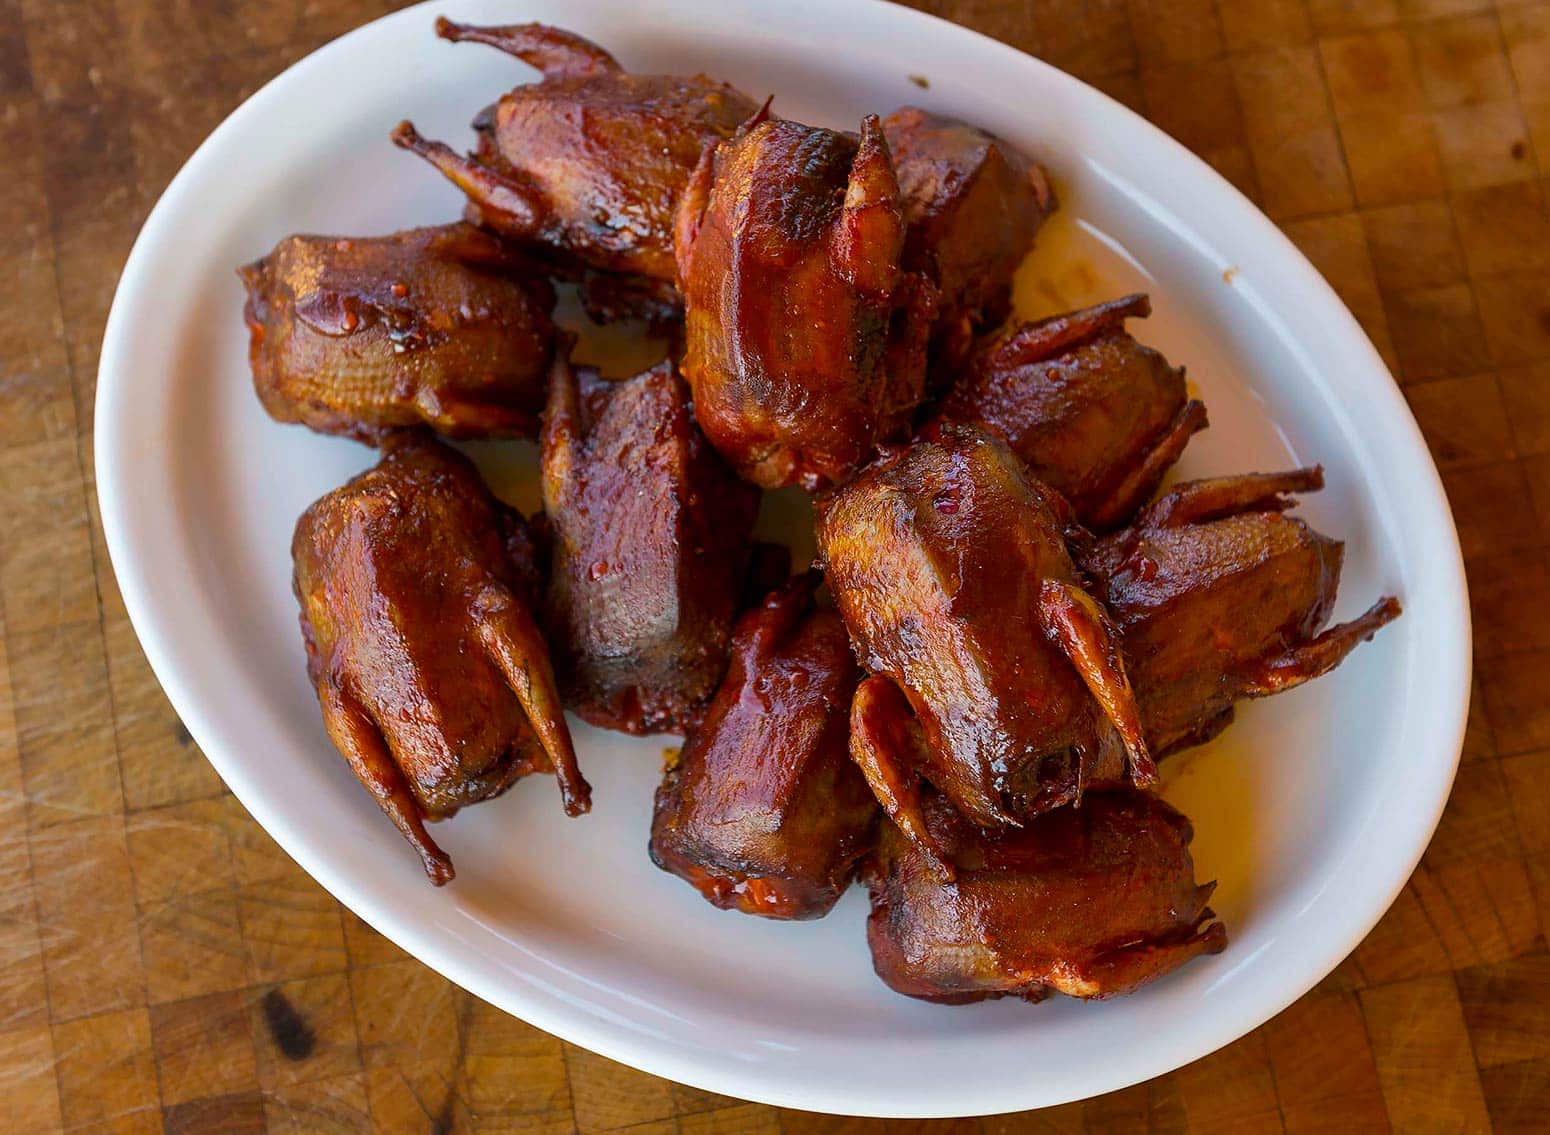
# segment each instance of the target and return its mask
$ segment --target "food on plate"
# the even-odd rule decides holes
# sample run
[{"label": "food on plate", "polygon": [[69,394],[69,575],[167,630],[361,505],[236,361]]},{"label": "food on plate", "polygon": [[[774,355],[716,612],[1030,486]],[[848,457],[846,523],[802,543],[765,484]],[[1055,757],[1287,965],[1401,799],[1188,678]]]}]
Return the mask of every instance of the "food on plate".
[{"label": "food on plate", "polygon": [[1150,315],[1150,301],[1146,295],[1133,295],[1093,307],[1017,326],[977,350],[956,377],[939,410],[943,418],[980,424],[1004,437],[1034,475],[1066,496],[1084,526],[1103,532],[1125,522],[1150,498],[1193,434],[1207,425],[1204,404],[1188,397],[1183,370],[1172,367],[1162,355],[1132,338],[1125,330],[1125,320]]},{"label": "food on plate", "polygon": [[1013,278],[1044,220],[1055,209],[1055,196],[1043,169],[1005,141],[970,124],[914,107],[903,107],[881,122],[894,163],[906,226],[904,265],[929,277],[938,292],[937,338],[940,352],[952,361],[967,347],[975,331],[999,325],[1009,313]]},{"label": "food on plate", "polygon": [[759,507],[758,490],[738,480],[705,441],[694,421],[687,389],[670,360],[626,381],[611,382],[588,368],[573,368],[562,352],[556,352],[542,437],[542,488],[552,551],[544,617],[567,705],[593,724],[637,734],[687,729],[722,677],[749,555],[749,535]]},{"label": "food on plate", "polygon": [[[1144,294],[1009,327],[1014,276],[1056,201],[1043,168],[987,130],[913,106],[863,119],[857,135],[775,118],[733,87],[702,76],[632,75],[596,43],[545,24],[480,27],[439,20],[438,35],[495,46],[543,72],[475,117],[476,150],[465,158],[402,122],[392,138],[433,164],[468,196],[464,222],[370,238],[292,236],[243,269],[255,388],[272,416],[381,446],[379,464],[314,503],[298,521],[291,550],[308,666],[330,739],[441,885],[455,872],[425,827],[536,772],[554,772],[568,815],[591,807],[562,709],[617,732],[686,734],[656,790],[648,855],[717,907],[784,921],[825,917],[858,874],[871,894],[867,934],[877,974],[897,992],[938,1002],[1124,995],[1227,942],[1194,872],[1191,823],[1157,796],[1156,758],[1216,736],[1236,705],[1324,675],[1401,611],[1389,597],[1355,620],[1329,627],[1344,547],[1287,514],[1293,495],[1323,486],[1319,468],[1192,481],[1148,502],[1207,416],[1178,369],[1125,329],[1152,309]],[[571,362],[574,335],[553,325],[553,279],[572,285],[593,321],[675,321],[669,358],[622,381]],[[539,437],[543,514],[530,525],[490,493],[471,462],[430,432],[461,438]],[[752,537],[766,488],[815,493],[818,568],[791,576],[791,549]],[[772,517],[804,499],[770,497]]]},{"label": "food on plate", "polygon": [[[704,76],[639,75],[625,71],[607,51],[574,33],[539,24],[476,28],[441,18],[435,28],[444,39],[491,45],[539,69],[542,80],[513,88],[475,118],[476,150],[464,158],[444,143],[424,140],[407,121],[394,130],[394,142],[424,157],[469,197],[471,218],[516,242],[539,248],[562,264],[657,281],[656,289],[639,280],[633,286],[639,297],[669,304],[674,275],[673,224],[679,197],[704,148],[726,139],[759,109],[756,103],[732,87]],[[621,289],[602,287],[617,301]]]},{"label": "food on plate", "polygon": [[1066,547],[1059,497],[1025,476],[1021,463],[1003,442],[979,428],[947,424],[935,436],[889,453],[818,502],[818,541],[828,583],[864,666],[871,674],[858,689],[852,724],[852,749],[890,818],[927,850],[933,841],[921,813],[920,779],[927,781],[977,825],[1001,827],[1076,800],[1089,780],[1151,784],[1155,775],[1113,627],[1098,603],[1084,588]]},{"label": "food on plate", "polygon": [[248,294],[244,313],[250,334],[250,361],[258,397],[273,418],[375,444],[388,430],[424,424],[451,437],[504,437],[536,434],[553,337],[554,292],[532,263],[475,227],[459,223],[374,237],[288,236],[264,257],[239,269]]},{"label": "food on plate", "polygon": [[649,853],[658,866],[689,881],[715,906],[778,919],[810,919],[826,914],[849,884],[857,861],[870,847],[879,809],[865,780],[849,756],[849,702],[860,676],[843,623],[832,609],[814,608],[815,572],[793,578],[740,619],[734,635],[731,664],[701,723],[689,732],[680,755],[657,790]]},{"label": "food on plate", "polygon": [[874,857],[863,868],[873,907],[866,927],[876,973],[893,989],[910,996],[951,1004],[1011,996],[1037,1002],[1053,991],[1088,1000],[1127,994],[1198,956],[1222,951],[1227,933],[1206,905],[1215,884],[1196,885],[1189,847],[1193,828],[1184,816],[1150,793],[1120,789],[1087,793],[1080,805],[1038,815],[1021,827],[987,831],[958,814],[940,795],[928,795],[922,811],[933,842],[955,866],[955,882],[945,882],[915,842],[886,826]]},{"label": "food on plate", "polygon": [[397,432],[384,438],[380,463],[315,502],[300,518],[293,537],[294,587],[299,600],[308,667],[330,737],[357,776],[420,855],[430,880],[439,885],[453,878],[453,863],[426,831],[425,821],[450,817],[461,807],[497,796],[525,774],[554,771],[568,815],[588,811],[591,792],[577,765],[545,644],[532,612],[539,580],[532,540],[519,516],[492,497],[469,460],[420,432]]},{"label": "food on plate", "polygon": [[1288,495],[1322,488],[1322,471],[1316,467],[1281,473],[1225,477],[1182,484],[1141,513],[1132,526],[1097,542],[1084,558],[1099,593],[1122,632],[1127,663],[1152,751],[1161,755],[1209,740],[1231,723],[1235,701],[1282,692],[1330,672],[1360,643],[1401,614],[1398,600],[1386,596],[1357,619],[1321,631],[1335,604],[1344,546],[1284,513],[1295,504]]},{"label": "food on plate", "polygon": [[860,137],[783,120],[757,119],[729,142],[707,149],[680,204],[676,250],[685,311],[684,373],[694,393],[695,413],[708,438],[744,477],[768,489],[797,484],[811,491],[847,480],[881,442],[906,431],[924,392],[925,349],[935,295],[926,281],[901,270],[904,226],[897,184],[879,121],[874,115],[863,120]]}]

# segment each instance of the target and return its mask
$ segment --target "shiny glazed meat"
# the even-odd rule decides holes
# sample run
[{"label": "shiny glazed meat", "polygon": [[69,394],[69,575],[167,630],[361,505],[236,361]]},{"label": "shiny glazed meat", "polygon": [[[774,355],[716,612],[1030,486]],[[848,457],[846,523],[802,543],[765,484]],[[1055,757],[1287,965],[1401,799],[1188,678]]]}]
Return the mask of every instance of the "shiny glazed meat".
[{"label": "shiny glazed meat", "polygon": [[933,784],[962,812],[983,827],[1008,824],[1075,799],[1089,779],[1124,781],[1149,784],[1154,774],[1113,630],[1098,604],[1083,590],[1065,545],[1059,499],[1024,477],[1021,464],[1002,442],[979,429],[949,425],[932,441],[919,441],[880,459],[846,485],[818,499],[818,539],[827,579],[869,677],[858,689],[852,720],[852,749],[889,816],[914,838],[930,844],[919,813],[919,776]]},{"label": "shiny glazed meat", "polygon": [[1125,332],[1125,319],[1148,316],[1151,304],[1145,295],[1133,296],[1017,327],[973,354],[940,406],[942,418],[980,424],[1003,436],[1028,465],[1030,473],[1064,494],[1085,526],[1103,532],[1125,522],[1148,500],[1193,434],[1207,424],[1204,405],[1187,397],[1184,372]]},{"label": "shiny glazed meat", "polygon": [[542,438],[542,488],[553,543],[545,619],[567,703],[591,723],[636,734],[686,729],[722,677],[749,550],[749,536],[759,505],[757,489],[739,482],[704,441],[694,422],[685,387],[670,361],[623,382],[610,382],[583,368],[575,371],[557,351]]},{"label": "shiny glazed meat", "polygon": [[940,322],[947,335],[963,344],[973,329],[996,325],[1008,315],[1013,277],[1044,220],[1055,208],[1055,197],[1043,169],[1001,139],[972,125],[913,107],[903,107],[883,120],[882,127],[894,162],[907,228],[904,264],[929,276],[939,292]]},{"label": "shiny glazed meat", "polygon": [[1211,739],[1231,722],[1234,701],[1277,693],[1330,672],[1357,646],[1401,613],[1397,599],[1385,597],[1358,619],[1320,631],[1335,603],[1344,546],[1283,513],[1295,503],[1283,495],[1322,488],[1322,471],[1313,467],[1280,474],[1247,475],[1186,483],[1155,502],[1129,527],[1097,543],[1086,557],[1086,565],[1123,636],[1127,663],[1141,709],[1145,732],[1155,753],[1164,754]]},{"label": "shiny glazed meat", "polygon": [[813,572],[793,579],[740,619],[735,632],[730,666],[700,725],[690,732],[677,763],[667,771],[657,793],[650,848],[654,863],[692,883],[714,906],[778,919],[809,919],[826,914],[849,883],[857,860],[870,846],[878,809],[867,782],[849,757],[849,706],[859,675],[842,621],[834,611],[812,606],[818,577]]},{"label": "shiny glazed meat", "polygon": [[873,899],[867,934],[877,974],[895,991],[919,998],[954,1004],[1013,995],[1037,1002],[1053,991],[1084,999],[1102,999],[1131,992],[1202,954],[1219,953],[1226,945],[1226,931],[1206,906],[1215,884],[1196,885],[1189,849],[1193,831],[1186,817],[1149,793],[1123,789],[1088,793],[1079,805],[1044,813],[1020,828],[988,832],[968,822],[935,794],[926,801],[925,819],[934,841],[955,866],[955,882],[944,882],[927,857],[895,828],[886,824],[874,859],[863,869]]},{"label": "shiny glazed meat", "polygon": [[708,438],[744,477],[768,489],[797,483],[810,491],[846,480],[879,443],[904,430],[924,391],[925,349],[935,297],[927,283],[900,271],[904,227],[896,182],[877,118],[863,121],[861,138],[787,121],[759,121],[731,141],[705,153],[682,200],[677,233],[679,280],[685,306],[685,375],[694,392],[696,414]]},{"label": "shiny glazed meat", "polygon": [[394,132],[394,142],[423,156],[469,197],[472,218],[513,240],[540,246],[567,263],[670,282],[674,279],[673,224],[679,197],[704,148],[727,138],[758,106],[734,88],[707,78],[629,74],[606,51],[578,35],[538,23],[489,28],[461,25],[442,18],[435,27],[443,39],[489,44],[539,69],[543,80],[513,89],[474,120],[479,142],[474,155],[464,158],[443,143],[425,141],[407,121]]},{"label": "shiny glazed meat", "polygon": [[389,430],[423,424],[454,437],[517,436],[536,434],[554,331],[549,316],[554,304],[553,291],[532,265],[471,225],[455,224],[363,239],[297,235],[282,240],[269,255],[238,270],[248,292],[244,314],[250,331],[250,360],[257,394],[272,418],[373,443]]},{"label": "shiny glazed meat", "polygon": [[451,817],[460,807],[499,795],[521,776],[554,770],[568,815],[587,811],[591,792],[578,769],[543,639],[530,611],[538,583],[531,542],[519,516],[494,500],[467,459],[421,433],[399,432],[384,439],[380,463],[313,504],[298,521],[293,540],[294,577],[308,662],[329,735],[356,775],[422,858],[427,874],[438,885],[453,878],[452,862],[427,833],[424,821]]}]

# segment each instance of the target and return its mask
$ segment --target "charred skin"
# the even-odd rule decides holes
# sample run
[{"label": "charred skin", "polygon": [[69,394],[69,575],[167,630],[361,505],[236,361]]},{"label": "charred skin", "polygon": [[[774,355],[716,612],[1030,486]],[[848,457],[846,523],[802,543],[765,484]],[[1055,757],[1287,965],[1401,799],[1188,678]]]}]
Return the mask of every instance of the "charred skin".
[{"label": "charred skin", "polygon": [[680,195],[703,150],[728,138],[758,107],[737,89],[706,77],[628,74],[604,49],[572,33],[538,24],[477,28],[440,19],[436,32],[452,42],[471,41],[493,46],[541,70],[543,80],[514,88],[474,120],[479,142],[473,155],[464,157],[442,143],[423,140],[409,123],[402,123],[393,135],[395,142],[425,158],[468,196],[474,219],[508,239],[540,248],[565,263],[670,282],[674,279],[673,224]]},{"label": "charred skin", "polygon": [[1322,488],[1322,471],[1311,467],[1282,474],[1227,477],[1183,484],[1142,513],[1132,526],[1096,543],[1084,561],[1124,638],[1126,658],[1150,745],[1159,756],[1209,740],[1230,723],[1235,701],[1276,693],[1324,675],[1401,611],[1397,599],[1385,597],[1358,619],[1321,631],[1335,603],[1344,546],[1284,513],[1295,503],[1286,495]]},{"label": "charred skin", "polygon": [[859,675],[840,616],[812,605],[817,576],[811,573],[795,578],[741,618],[736,629],[730,666],[700,725],[689,733],[677,764],[668,770],[657,792],[650,851],[656,865],[689,881],[714,906],[777,919],[810,919],[826,915],[849,884],[857,861],[870,846],[879,808],[849,752],[848,710]]},{"label": "charred skin", "polygon": [[862,871],[871,893],[868,939],[876,972],[896,992],[940,1003],[961,1003],[1011,996],[1037,1002],[1053,991],[1084,999],[1102,999],[1129,993],[1200,955],[1219,953],[1226,945],[1226,931],[1206,906],[1215,884],[1196,885],[1189,849],[1192,831],[1186,818],[1150,793],[1122,789],[1088,793],[1080,805],[1042,814],[1020,828],[988,832],[965,820],[940,796],[929,797],[923,813],[933,839],[954,866],[955,882],[945,882],[917,845],[890,825],[884,825],[878,849]]},{"label": "charred skin", "polygon": [[940,418],[979,424],[1004,437],[1034,475],[1066,496],[1084,527],[1104,532],[1128,521],[1154,492],[1191,437],[1206,425],[1205,406],[1188,398],[1183,370],[1172,367],[1160,353],[1136,341],[1124,330],[1125,319],[1148,316],[1151,304],[1145,295],[1133,296],[1013,328],[976,352],[962,369],[940,407]]},{"label": "charred skin", "polygon": [[273,418],[374,444],[389,430],[422,425],[451,437],[514,437],[536,435],[555,330],[549,318],[556,298],[534,265],[471,225],[457,224],[363,239],[297,235],[282,240],[270,254],[238,270],[248,292],[244,313],[250,334],[250,363],[259,399]]},{"label": "charred skin", "polygon": [[[923,777],[976,824],[994,828],[1077,799],[1087,780],[1129,777],[1144,785],[1154,776],[1115,637],[1100,606],[1083,591],[1066,546],[1058,499],[1024,477],[1020,463],[1001,441],[974,427],[944,426],[935,437],[886,455],[818,502],[818,542],[828,582],[864,667],[874,676],[861,689],[852,723],[853,750],[890,816],[908,831],[920,833],[918,778]],[[903,697],[890,699],[871,686],[879,682],[895,683]],[[917,736],[899,717],[918,721]],[[1045,776],[1052,759],[1059,775]]]},{"label": "charred skin", "polygon": [[924,390],[924,341],[935,299],[927,281],[900,271],[904,232],[896,182],[878,120],[863,121],[861,138],[787,121],[757,120],[735,139],[705,153],[683,198],[678,220],[677,248],[680,290],[685,301],[685,375],[694,392],[696,414],[709,439],[743,477],[767,489],[798,484],[811,491],[846,480],[882,442],[906,429]]},{"label": "charred skin", "polygon": [[931,278],[940,296],[938,343],[966,345],[974,331],[997,325],[1009,314],[1013,278],[1042,224],[1057,205],[1045,171],[1002,139],[964,122],[906,106],[885,118],[882,125],[896,169],[907,230],[904,265]]},{"label": "charred skin", "polygon": [[293,540],[294,579],[310,672],[331,738],[384,811],[421,855],[428,875],[438,886],[453,878],[452,863],[426,832],[425,821],[450,817],[461,807],[498,795],[519,778],[534,772],[555,771],[568,815],[587,811],[591,792],[579,772],[546,648],[530,609],[538,581],[529,538],[518,516],[493,499],[468,460],[420,432],[389,435],[379,464],[316,502],[299,520]]},{"label": "charred skin", "polygon": [[757,489],[738,481],[707,444],[694,423],[687,390],[670,361],[622,382],[609,382],[587,368],[573,368],[556,353],[542,440],[542,489],[551,531],[551,564],[544,616],[567,704],[592,724],[636,734],[685,730],[714,691],[725,667],[759,500]]}]

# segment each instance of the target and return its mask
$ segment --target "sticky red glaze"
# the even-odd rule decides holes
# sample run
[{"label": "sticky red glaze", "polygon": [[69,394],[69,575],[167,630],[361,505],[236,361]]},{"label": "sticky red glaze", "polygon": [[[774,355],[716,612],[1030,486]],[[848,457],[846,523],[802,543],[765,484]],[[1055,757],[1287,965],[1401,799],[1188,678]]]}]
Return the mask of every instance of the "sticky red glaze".
[{"label": "sticky red glaze", "polygon": [[768,489],[796,483],[810,490],[847,479],[880,442],[903,431],[924,393],[924,342],[935,293],[899,269],[904,234],[897,189],[879,126],[870,118],[861,138],[786,121],[765,121],[706,155],[682,201],[678,233],[679,279],[685,305],[685,375],[694,391],[696,413],[707,436],[743,476]]},{"label": "sticky red glaze", "polygon": [[240,269],[248,295],[244,313],[250,332],[250,361],[258,397],[273,418],[373,443],[389,430],[422,424],[451,437],[526,436],[536,434],[554,333],[550,317],[555,295],[532,263],[508,251],[496,239],[468,225],[457,224],[365,239],[298,235],[283,239],[269,255]]},{"label": "sticky red glaze", "polygon": [[591,723],[632,733],[683,731],[715,689],[726,665],[732,628],[749,553],[749,535],[758,507],[758,491],[737,480],[707,444],[693,421],[686,387],[669,361],[626,381],[612,382],[556,360],[543,436],[543,493],[553,539],[545,621],[568,704]]},{"label": "sticky red glaze", "polygon": [[[294,581],[307,648],[309,675],[318,691],[330,734],[379,802],[421,852],[438,883],[451,875],[450,865],[424,833],[422,821],[449,817],[461,807],[500,794],[521,776],[574,763],[546,652],[527,611],[539,584],[530,535],[519,517],[494,499],[466,458],[422,434],[397,432],[385,439],[380,463],[318,501],[301,516],[293,538]],[[525,683],[545,709],[544,720],[536,726],[499,663],[503,652],[521,666]],[[586,785],[570,768],[561,768],[568,808],[585,810]]]},{"label": "sticky red glaze", "polygon": [[943,324],[967,323],[970,328],[992,326],[1007,316],[1013,277],[1043,222],[1055,207],[1054,195],[1043,169],[1002,139],[964,122],[906,106],[882,121],[897,173],[907,230],[904,260],[907,267],[927,274],[938,288]]},{"label": "sticky red glaze", "polygon": [[1335,604],[1344,546],[1282,512],[1294,503],[1282,494],[1321,488],[1321,472],[1312,468],[1286,474],[1231,477],[1183,484],[1140,515],[1134,525],[1095,544],[1085,561],[1123,635],[1127,662],[1150,744],[1160,755],[1206,741],[1230,724],[1234,701],[1287,689],[1325,673],[1400,611],[1397,601],[1385,599],[1360,619],[1319,633]]},{"label": "sticky red glaze", "polygon": [[955,867],[956,882],[946,883],[914,843],[886,825],[876,854],[863,870],[873,900],[867,933],[876,972],[892,989],[910,996],[952,1004],[1015,995],[1036,1002],[1052,991],[1082,998],[1105,998],[1128,993],[1202,954],[1221,952],[1227,932],[1205,906],[1215,884],[1197,886],[1188,847],[1193,833],[1187,819],[1159,799],[1134,789],[1087,793],[1080,805],[1041,814],[1021,828],[987,833],[957,814],[943,798],[932,796],[925,809],[932,836]]},{"label": "sticky red glaze", "polygon": [[679,197],[703,150],[727,138],[758,109],[754,102],[731,86],[706,77],[628,74],[604,49],[568,31],[536,24],[479,29],[442,20],[437,30],[444,38],[489,44],[541,69],[544,79],[512,89],[473,121],[479,138],[473,158],[467,160],[402,130],[396,139],[429,159],[468,194],[475,219],[507,237],[539,248],[562,262],[667,281],[674,279],[673,224]]},{"label": "sticky red glaze", "polygon": [[701,723],[688,735],[680,757],[657,791],[650,852],[658,866],[688,880],[715,906],[778,919],[810,919],[826,914],[849,883],[858,857],[870,846],[878,808],[865,781],[848,755],[848,710],[859,675],[842,622],[833,610],[813,608],[814,575],[794,579],[738,621],[729,669]]},{"label": "sticky red glaze", "polygon": [[1064,494],[1084,525],[1101,530],[1123,523],[1150,497],[1192,433],[1206,425],[1204,410],[1197,402],[1186,415],[1187,394],[1184,374],[1154,350],[1136,341],[1124,329],[1125,319],[1150,314],[1148,297],[1135,295],[1103,305],[1015,327],[977,351],[958,374],[939,410],[943,418],[980,424],[1003,436],[1036,476]]},{"label": "sticky red glaze", "polygon": [[899,684],[919,720],[925,740],[922,775],[979,824],[1005,824],[1017,811],[1055,806],[1075,793],[1078,786],[1070,752],[1085,752],[1090,774],[1102,778],[1122,778],[1124,765],[1076,668],[1048,637],[1040,609],[1043,581],[1079,582],[1064,540],[1060,500],[1024,476],[1020,462],[999,439],[972,427],[945,426],[932,441],[918,441],[873,463],[850,483],[819,498],[818,538],[828,582],[865,668]]}]

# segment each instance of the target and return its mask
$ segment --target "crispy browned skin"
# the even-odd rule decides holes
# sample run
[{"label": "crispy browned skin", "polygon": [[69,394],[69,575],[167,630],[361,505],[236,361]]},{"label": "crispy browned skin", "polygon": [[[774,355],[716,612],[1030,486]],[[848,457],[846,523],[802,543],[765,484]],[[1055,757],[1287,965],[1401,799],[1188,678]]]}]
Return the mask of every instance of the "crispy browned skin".
[{"label": "crispy browned skin", "polygon": [[768,489],[798,483],[810,491],[847,479],[881,442],[905,428],[924,391],[924,342],[935,297],[928,285],[900,270],[904,231],[896,181],[876,116],[863,121],[861,138],[787,121],[759,121],[733,140],[705,153],[681,204],[677,241],[680,288],[685,302],[685,375],[694,391],[696,414],[707,436],[743,476]]},{"label": "crispy browned skin", "polygon": [[637,734],[686,729],[724,671],[758,503],[758,490],[737,480],[704,440],[694,422],[686,388],[670,361],[623,382],[609,382],[586,368],[573,369],[557,351],[542,439],[542,491],[552,536],[552,558],[545,619],[568,705],[593,724]]},{"label": "crispy browned skin", "polygon": [[1146,735],[1155,753],[1163,754],[1211,739],[1231,721],[1234,701],[1281,692],[1326,673],[1401,611],[1397,599],[1385,597],[1358,619],[1320,631],[1335,603],[1344,546],[1283,513],[1295,503],[1285,495],[1322,488],[1322,471],[1312,468],[1276,474],[1229,477],[1183,484],[1142,513],[1133,525],[1095,544],[1085,561],[1123,635],[1127,663],[1141,709]]},{"label": "crispy browned skin", "polygon": [[927,800],[925,815],[932,837],[955,866],[955,882],[946,884],[916,844],[886,824],[877,851],[863,871],[873,897],[867,932],[876,972],[894,990],[914,997],[951,1004],[1009,996],[1038,1001],[1053,991],[1088,1000],[1127,994],[1200,955],[1219,953],[1226,945],[1226,931],[1206,905],[1215,884],[1196,885],[1189,845],[1193,834],[1188,819],[1150,793],[1124,789],[1088,793],[1079,804],[1034,817],[1022,828],[988,832],[968,822],[937,795]]},{"label": "crispy browned skin", "polygon": [[531,543],[519,517],[491,497],[473,466],[463,456],[420,433],[395,433],[384,440],[379,464],[319,500],[301,516],[293,540],[294,581],[309,664],[329,734],[358,777],[421,856],[430,879],[439,886],[454,877],[451,861],[426,832],[423,822],[452,816],[460,807],[496,796],[525,774],[555,770],[568,815],[587,811],[591,791],[579,772],[543,638],[529,610],[538,583]]},{"label": "crispy browned skin", "polygon": [[573,33],[539,24],[479,28],[440,19],[435,26],[443,39],[489,44],[539,69],[543,80],[513,89],[474,120],[480,138],[474,155],[464,158],[442,143],[425,141],[407,121],[394,130],[394,141],[428,160],[468,196],[477,220],[509,238],[542,247],[565,262],[668,281],[674,280],[673,223],[679,197],[704,148],[727,138],[758,106],[733,87],[702,76],[630,75],[604,49]]},{"label": "crispy browned skin", "polygon": [[857,860],[870,846],[878,809],[867,783],[849,756],[848,708],[859,676],[843,623],[833,610],[813,608],[816,572],[794,578],[740,619],[735,633],[731,664],[701,724],[689,734],[679,759],[658,789],[649,851],[656,865],[687,880],[715,906],[778,919],[811,919],[827,914],[849,883]]},{"label": "crispy browned skin", "polygon": [[519,436],[536,434],[554,331],[549,315],[555,303],[552,289],[527,261],[472,225],[454,224],[367,238],[296,235],[283,239],[270,254],[238,270],[248,292],[244,313],[250,332],[250,362],[259,399],[273,418],[373,443],[389,430],[423,424],[452,437]]},{"label": "crispy browned skin", "polygon": [[1206,425],[1205,406],[1187,397],[1184,370],[1172,367],[1160,353],[1136,341],[1124,329],[1124,320],[1151,314],[1146,295],[1132,296],[1014,328],[975,353],[958,376],[939,409],[943,418],[980,424],[1000,434],[1028,464],[1030,473],[1064,494],[1085,526],[1103,532],[1125,522],[1147,501],[1194,433]]},{"label": "crispy browned skin", "polygon": [[1065,803],[1080,793],[1087,774],[1124,780],[1126,765],[1136,783],[1149,783],[1154,775],[1113,631],[1099,606],[1082,588],[1065,544],[1058,499],[1025,477],[1020,463],[1000,440],[976,428],[949,424],[931,441],[919,441],[872,464],[853,481],[819,499],[818,542],[829,585],[870,678],[858,689],[852,723],[852,749],[889,816],[913,837],[929,843],[919,813],[919,777],[924,777],[976,823],[995,827]]},{"label": "crispy browned skin", "polygon": [[973,329],[996,325],[1008,315],[1013,277],[1044,220],[1055,208],[1055,197],[1043,169],[1001,139],[968,123],[905,106],[884,119],[882,124],[896,170],[907,228],[904,263],[932,278],[939,292],[941,338],[964,344]]}]

